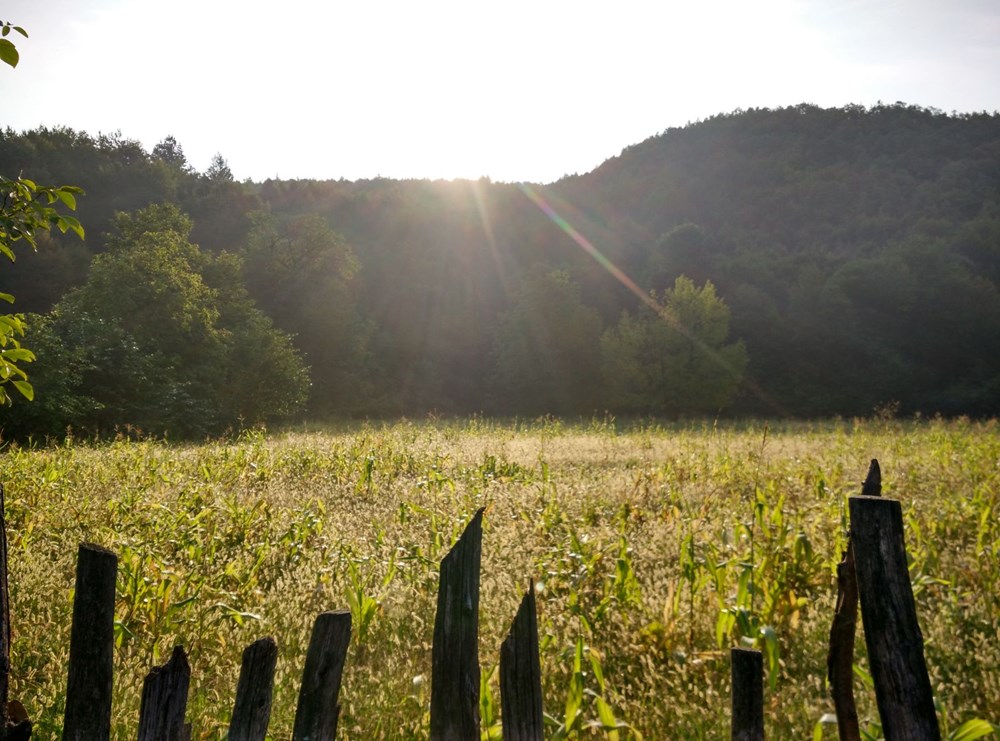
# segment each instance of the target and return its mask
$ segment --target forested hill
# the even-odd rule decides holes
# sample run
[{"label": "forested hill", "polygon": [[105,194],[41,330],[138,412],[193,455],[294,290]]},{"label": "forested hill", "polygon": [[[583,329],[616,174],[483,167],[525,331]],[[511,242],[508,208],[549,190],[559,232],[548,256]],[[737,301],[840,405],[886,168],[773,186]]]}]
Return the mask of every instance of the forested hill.
[{"label": "forested hill", "polygon": [[995,114],[948,115],[900,104],[889,106],[824,109],[805,105],[778,110],[755,110],[724,115],[681,129],[671,129],[625,151],[589,174],[558,184],[567,200],[583,205],[630,242],[622,246],[622,257],[646,285],[662,285],[680,272],[698,280],[711,279],[732,309],[732,333],[747,340],[753,377],[797,413],[852,412],[892,398],[908,410],[997,413],[1000,394],[1000,312],[996,296],[1000,274],[1000,118]]},{"label": "forested hill", "polygon": [[[125,242],[112,214],[160,203],[176,203],[194,224],[180,241],[200,244],[204,257],[187,265],[215,294],[244,297],[292,338],[312,377],[307,412],[315,416],[470,412],[590,414],[863,414],[898,402],[900,412],[998,414],[1000,408],[1000,115],[951,115],[901,104],[831,109],[809,106],[736,112],[664,132],[611,158],[592,172],[545,186],[461,181],[298,181],[234,182],[221,156],[205,174],[190,168],[179,144],[168,137],[151,152],[119,135],[96,137],[63,129],[0,134],[0,174],[83,186],[78,215],[89,232],[85,244],[59,235],[3,273],[0,288],[18,296],[18,310],[54,313],[40,322],[42,346],[69,351],[81,313],[96,314],[133,340],[143,331],[103,311],[86,278],[91,258]],[[127,417],[129,405],[101,398],[98,358],[77,347],[71,378],[61,377],[41,353],[33,375],[40,398],[87,393],[80,425],[137,422],[156,429],[163,420],[109,416],[112,405]],[[50,409],[23,424],[56,429],[67,421]],[[666,307],[667,322],[648,309],[627,283]],[[178,350],[132,344],[169,362]],[[146,211],[133,220],[176,225],[177,221]],[[20,430],[16,409],[5,411],[8,429]],[[177,379],[170,400],[192,383]]]}]

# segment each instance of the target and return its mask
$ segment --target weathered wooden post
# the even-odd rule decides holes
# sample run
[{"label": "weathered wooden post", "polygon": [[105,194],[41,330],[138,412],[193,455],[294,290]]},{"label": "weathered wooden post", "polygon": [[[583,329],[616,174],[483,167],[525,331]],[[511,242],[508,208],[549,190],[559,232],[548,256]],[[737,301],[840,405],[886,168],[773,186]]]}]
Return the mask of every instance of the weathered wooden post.
[{"label": "weathered wooden post", "polygon": [[264,741],[270,718],[273,693],[273,682],[277,658],[277,646],[273,637],[266,637],[256,641],[244,650],[232,718],[227,737],[227,741]]},{"label": "weathered wooden post", "polygon": [[[828,660],[828,678],[835,707],[840,741],[860,741],[860,730],[853,690],[853,667],[858,605],[858,592],[853,541],[848,534],[847,546],[837,570],[838,594],[834,620],[831,627]],[[872,459],[862,489],[862,496],[881,496],[881,473],[877,459]]]},{"label": "weathered wooden post", "polygon": [[537,626],[537,617],[534,584],[532,583],[524,596],[507,638],[502,643],[500,653],[500,683],[503,737],[505,741],[542,741],[544,737],[544,723]]},{"label": "weathered wooden post", "polygon": [[[8,710],[11,635],[8,582],[8,570],[4,491],[3,485],[0,483],[0,624],[0,678],[0,738],[4,741],[23,741],[30,738],[33,725],[22,711],[22,717],[15,717]],[[23,710],[19,703],[13,703],[14,707]]]},{"label": "weathered wooden post", "polygon": [[763,704],[763,654],[757,650],[738,647],[733,647],[731,652],[732,698],[732,720],[731,735],[732,741],[764,741]]},{"label": "weathered wooden post", "polygon": [[850,498],[849,505],[859,597],[868,655],[883,731],[888,741],[933,741],[940,738],[923,648],[923,638],[918,624],[914,598],[907,565],[901,508],[899,501],[873,496],[859,496]]},{"label": "weathered wooden post", "polygon": [[178,645],[173,650],[170,660],[164,665],[151,669],[144,682],[141,700],[138,741],[184,741],[189,737],[190,729],[184,724],[190,679],[190,667],[183,647]]},{"label": "weathered wooden post", "polygon": [[117,557],[112,551],[97,545],[84,543],[79,546],[76,575],[63,734],[62,739],[76,741],[100,741],[110,739],[113,674],[115,590],[117,570]]},{"label": "weathered wooden post", "polygon": [[480,668],[478,660],[478,620],[483,508],[476,513],[455,545],[441,562],[438,597],[433,640],[430,723],[430,738],[434,741],[474,741],[480,738],[480,716],[479,712]]},{"label": "weathered wooden post", "polygon": [[316,619],[307,653],[293,731],[293,741],[332,741],[336,735],[340,708],[338,700],[342,676],[351,634],[351,612],[342,610],[322,613]]}]

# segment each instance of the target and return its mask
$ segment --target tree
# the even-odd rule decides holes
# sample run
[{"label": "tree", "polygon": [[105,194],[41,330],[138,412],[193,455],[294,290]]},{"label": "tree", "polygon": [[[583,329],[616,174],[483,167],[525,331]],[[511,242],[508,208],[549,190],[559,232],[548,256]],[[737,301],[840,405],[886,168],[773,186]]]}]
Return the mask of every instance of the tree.
[{"label": "tree", "polygon": [[500,408],[525,413],[577,414],[594,412],[600,400],[601,386],[599,345],[601,322],[597,312],[583,304],[579,288],[564,271],[546,272],[539,270],[529,277],[519,293],[512,309],[501,316],[495,343],[495,372],[494,385],[500,398]]},{"label": "tree", "polygon": [[[29,179],[20,176],[12,180],[0,175],[0,253],[13,262],[15,258],[14,247],[17,242],[24,242],[36,250],[38,232],[56,227],[64,233],[71,230],[83,239],[84,231],[79,221],[73,217],[59,213],[54,204],[61,204],[73,211],[76,207],[76,196],[82,193],[82,189],[71,186],[41,186]],[[28,400],[34,399],[34,391],[21,364],[34,361],[35,356],[20,340],[25,331],[25,320],[22,314],[0,315],[0,404],[9,402],[10,398],[5,386],[10,383]],[[12,29],[27,38],[27,33],[21,28],[4,21],[0,27],[0,60],[14,68],[20,59],[16,47],[7,37]],[[0,293],[0,299],[13,304],[14,296],[8,293]]]},{"label": "tree", "polygon": [[244,242],[251,226],[250,214],[260,209],[260,200],[249,189],[235,180],[226,160],[217,152],[205,173],[185,182],[185,187],[181,189],[179,200],[194,220],[193,240],[203,248],[213,251],[229,250],[237,251]]},{"label": "tree", "polygon": [[234,182],[234,177],[230,168],[226,160],[220,153],[216,153],[212,159],[210,165],[205,174],[206,178],[212,181],[221,182]]},{"label": "tree", "polygon": [[243,425],[285,419],[301,407],[308,389],[308,374],[288,335],[280,332],[253,304],[240,281],[241,265],[233,254],[207,255],[187,240],[192,223],[175,206],[161,205],[117,217],[117,233],[107,239],[108,251],[96,257],[85,285],[69,293],[42,324],[45,345],[54,348],[51,362],[44,357],[37,367],[38,387],[52,394],[33,418],[15,415],[7,423],[8,435],[58,434],[69,424],[102,433],[129,425],[154,434],[196,437]]},{"label": "tree", "polygon": [[636,317],[624,312],[616,328],[607,330],[601,341],[604,372],[611,408],[617,411],[675,415],[717,413],[733,400],[747,364],[747,354],[742,342],[726,344],[729,327],[729,309],[717,295],[711,281],[699,288],[686,276],[677,277],[673,288],[664,291],[657,311],[646,305]]},{"label": "tree", "polygon": [[322,217],[312,214],[281,221],[263,212],[252,214],[253,225],[242,255],[247,289],[260,308],[283,330],[292,334],[297,347],[305,356],[314,372],[309,404],[311,412],[325,415],[369,411],[360,405],[370,404],[375,393],[373,385],[376,374],[372,346],[375,327],[358,312],[354,283],[360,264],[351,248]]},{"label": "tree", "polygon": [[712,252],[709,241],[701,228],[694,224],[686,223],[673,228],[660,237],[654,250],[650,251],[645,271],[646,286],[668,285],[680,275],[686,275],[694,281],[702,283],[709,279],[709,275],[712,271]]},{"label": "tree", "polygon": [[151,154],[153,158],[162,162],[170,166],[186,172],[190,169],[182,147],[173,135],[168,135],[161,141],[154,146]]}]

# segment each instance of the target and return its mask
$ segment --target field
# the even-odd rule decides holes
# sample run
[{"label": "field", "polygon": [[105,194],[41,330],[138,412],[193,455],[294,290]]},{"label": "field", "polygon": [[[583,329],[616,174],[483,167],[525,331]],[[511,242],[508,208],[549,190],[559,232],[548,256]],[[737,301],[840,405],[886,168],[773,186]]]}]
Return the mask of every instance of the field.
[{"label": "field", "polygon": [[[485,505],[480,637],[484,731],[497,732],[499,701],[495,668],[500,644],[530,579],[537,589],[545,707],[554,737],[721,739],[729,735],[729,646],[752,642],[766,652],[765,725],[772,738],[836,738],[836,727],[819,721],[833,709],[825,684],[827,640],[836,597],[835,570],[845,540],[847,496],[855,494],[873,456],[881,462],[885,495],[902,500],[913,581],[933,685],[946,735],[969,716],[1000,722],[1000,435],[995,423],[931,420],[841,420],[819,424],[617,425],[610,419],[575,425],[547,419],[512,424],[474,419],[371,424],[340,430],[258,433],[194,446],[123,440],[97,444],[74,441],[36,450],[8,447],[0,457],[0,479],[6,486],[13,633],[11,697],[25,703],[38,739],[58,738],[62,720],[77,545],[89,540],[119,553],[114,738],[134,738],[143,675],[179,642],[186,646],[193,667],[189,714],[196,738],[224,738],[243,647],[262,635],[274,635],[280,648],[271,735],[289,738],[309,631],[319,611],[351,608],[355,628],[342,690],[342,738],[426,738],[428,725],[430,656],[438,563],[477,508]],[[878,739],[876,711],[860,638],[856,688],[863,728]]]}]

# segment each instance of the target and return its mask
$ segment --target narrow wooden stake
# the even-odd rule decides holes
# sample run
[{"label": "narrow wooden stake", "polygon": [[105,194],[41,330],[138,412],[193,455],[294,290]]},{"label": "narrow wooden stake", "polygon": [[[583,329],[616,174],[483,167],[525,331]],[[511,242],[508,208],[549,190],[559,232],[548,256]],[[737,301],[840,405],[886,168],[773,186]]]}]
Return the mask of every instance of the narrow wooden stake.
[{"label": "narrow wooden stake", "polygon": [[480,738],[480,668],[478,660],[478,622],[483,508],[476,513],[456,544],[441,562],[438,597],[433,640],[430,721],[430,738],[434,741],[470,740]]},{"label": "narrow wooden stake", "polygon": [[273,637],[266,637],[256,641],[244,650],[231,723],[228,734],[228,741],[265,741],[272,706],[273,684],[277,658],[277,646]]},{"label": "narrow wooden stake", "polygon": [[[26,717],[13,717],[8,708],[11,636],[8,581],[8,557],[6,531],[4,489],[0,483],[0,624],[0,678],[0,738],[4,741],[23,741],[30,738],[33,723]],[[23,712],[23,706],[15,702],[17,709]]]},{"label": "narrow wooden stake", "polygon": [[895,500],[871,496],[851,497],[849,504],[860,605],[871,671],[884,735],[892,741],[933,741],[940,738],[923,648],[923,639],[918,623],[914,599],[908,571],[900,503]]},{"label": "narrow wooden stake", "polygon": [[145,678],[141,700],[138,741],[183,741],[190,736],[190,728],[185,725],[185,717],[190,677],[190,667],[183,647],[178,645],[173,650],[170,660],[164,665],[153,668]]},{"label": "narrow wooden stake", "polygon": [[732,695],[732,741],[764,741],[763,704],[763,655],[759,650],[735,647],[731,649]]},{"label": "narrow wooden stake", "polygon": [[4,490],[3,485],[0,483],[0,619],[2,623],[0,627],[0,733],[6,736],[8,718],[7,705],[9,698],[10,651],[11,635],[9,603],[7,549]]},{"label": "narrow wooden stake", "polygon": [[500,682],[503,740],[508,741],[542,741],[544,737],[544,724],[534,583],[531,583],[522,601],[507,638],[502,643],[500,653]]},{"label": "narrow wooden stake", "polygon": [[293,731],[293,741],[332,741],[336,735],[340,708],[338,700],[342,676],[351,634],[351,618],[350,611],[323,612],[316,619],[307,653]]},{"label": "narrow wooden stake", "polygon": [[[853,667],[858,605],[858,593],[853,542],[849,534],[847,547],[837,568],[838,595],[833,623],[831,627],[828,660],[828,680],[835,707],[840,741],[861,741],[860,730],[853,689]],[[877,496],[881,495],[881,475],[878,460],[872,459],[862,489],[862,495]]]},{"label": "narrow wooden stake", "polygon": [[117,557],[112,551],[97,545],[84,543],[79,546],[76,576],[63,732],[62,738],[67,741],[102,741],[110,738],[113,674],[115,592],[117,568]]}]

